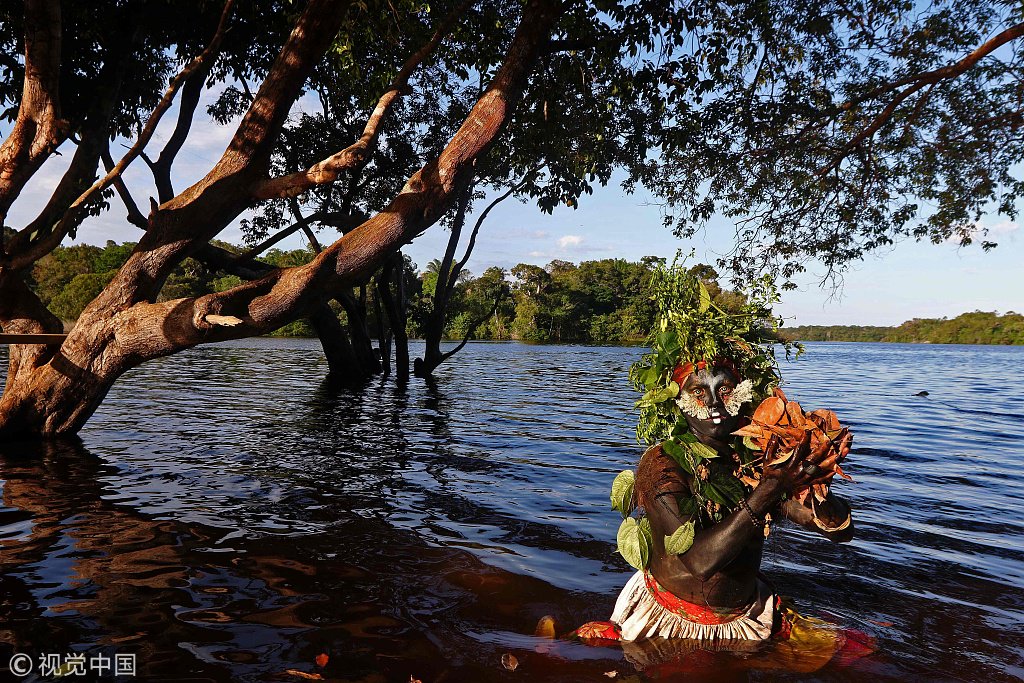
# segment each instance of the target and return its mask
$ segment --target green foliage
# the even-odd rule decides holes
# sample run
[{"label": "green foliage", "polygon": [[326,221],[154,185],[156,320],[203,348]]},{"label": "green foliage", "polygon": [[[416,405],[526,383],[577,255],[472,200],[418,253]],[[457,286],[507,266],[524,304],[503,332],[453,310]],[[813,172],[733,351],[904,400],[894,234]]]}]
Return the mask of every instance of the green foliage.
[{"label": "green foliage", "polygon": [[[630,367],[629,378],[635,389],[643,393],[634,406],[639,412],[636,432],[638,441],[652,445],[660,443],[664,453],[674,460],[690,477],[693,496],[683,499],[692,506],[689,514],[702,521],[717,521],[745,495],[745,488],[733,474],[731,462],[720,466],[718,452],[699,441],[692,432],[676,401],[681,389],[673,377],[675,370],[688,364],[695,366],[721,358],[730,360],[744,379],[752,381],[755,404],[769,394],[780,381],[774,348],[782,321],[773,315],[772,307],[779,299],[772,279],[765,277],[755,280],[743,295],[723,297],[720,289],[713,293],[715,270],[701,264],[687,269],[678,257],[670,266],[658,265],[649,279],[648,295],[657,303],[658,318],[648,340],[651,349]],[[684,553],[692,543],[692,525],[689,533],[681,531],[672,540],[673,547]],[[803,348],[797,343],[784,342],[787,357],[794,348],[799,356]],[[744,463],[753,457],[739,444],[736,451]]]},{"label": "green foliage", "polygon": [[645,569],[649,563],[653,541],[650,523],[646,516],[639,519],[632,517],[625,517],[620,526],[617,533],[617,547],[619,552],[630,565],[639,570]]},{"label": "green foliage", "polygon": [[116,274],[117,270],[112,270],[105,273],[86,273],[75,276],[49,303],[50,310],[62,320],[69,321],[77,320],[82,311],[102,290]]},{"label": "green foliage", "polygon": [[633,470],[622,470],[613,481],[610,497],[613,510],[617,510],[622,514],[623,518],[630,516],[635,507],[634,501],[635,476]]},{"label": "green foliage", "polygon": [[974,344],[1024,345],[1024,315],[1011,312],[1000,315],[996,312],[976,311],[962,314],[952,319],[925,319],[917,318],[907,321],[896,327],[828,326],[801,326],[785,329],[780,334],[785,338],[798,337],[806,341],[898,342],[907,343]]}]

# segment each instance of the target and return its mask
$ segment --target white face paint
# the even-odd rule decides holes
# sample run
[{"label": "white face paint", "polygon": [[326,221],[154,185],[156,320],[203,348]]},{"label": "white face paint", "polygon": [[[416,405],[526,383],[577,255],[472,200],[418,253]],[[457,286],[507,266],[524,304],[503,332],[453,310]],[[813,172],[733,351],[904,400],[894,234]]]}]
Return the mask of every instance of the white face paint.
[{"label": "white face paint", "polygon": [[675,402],[683,412],[688,415],[697,419],[706,420],[710,418],[710,411],[703,403],[696,398],[688,390],[682,390]]},{"label": "white face paint", "polygon": [[752,382],[748,379],[738,384],[725,400],[724,406],[729,415],[734,416],[738,415],[743,404],[751,401],[753,397]]}]

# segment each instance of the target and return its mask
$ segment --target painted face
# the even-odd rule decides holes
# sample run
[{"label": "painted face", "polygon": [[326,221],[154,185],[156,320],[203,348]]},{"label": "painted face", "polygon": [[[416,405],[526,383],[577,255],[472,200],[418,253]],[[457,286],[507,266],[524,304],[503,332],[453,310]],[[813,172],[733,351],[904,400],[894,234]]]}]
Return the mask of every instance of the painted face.
[{"label": "painted face", "polygon": [[739,426],[739,415],[742,405],[752,400],[752,383],[748,380],[743,380],[730,369],[723,367],[713,368],[707,367],[689,374],[684,381],[677,399],[677,404],[684,413],[691,430],[698,436],[723,441]]}]

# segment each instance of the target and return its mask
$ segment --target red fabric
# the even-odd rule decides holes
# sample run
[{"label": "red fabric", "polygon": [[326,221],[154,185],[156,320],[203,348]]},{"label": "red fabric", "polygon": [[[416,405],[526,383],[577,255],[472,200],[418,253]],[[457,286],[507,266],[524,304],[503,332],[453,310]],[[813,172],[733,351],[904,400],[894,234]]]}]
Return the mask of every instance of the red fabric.
[{"label": "red fabric", "polygon": [[648,590],[659,604],[669,611],[691,622],[707,625],[716,625],[732,622],[748,611],[749,606],[734,608],[714,608],[689,602],[682,599],[660,586],[657,581],[650,572],[645,570],[644,575],[645,583]]}]

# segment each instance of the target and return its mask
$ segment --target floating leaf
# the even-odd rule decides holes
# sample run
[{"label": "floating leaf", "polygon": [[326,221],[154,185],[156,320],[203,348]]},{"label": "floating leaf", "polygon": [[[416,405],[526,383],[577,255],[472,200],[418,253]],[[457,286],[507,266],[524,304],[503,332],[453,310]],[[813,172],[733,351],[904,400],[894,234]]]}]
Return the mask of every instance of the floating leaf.
[{"label": "floating leaf", "polygon": [[506,653],[502,655],[501,660],[503,667],[510,671],[515,671],[519,665],[518,659],[510,653]]},{"label": "floating leaf", "polygon": [[326,666],[329,660],[329,656],[325,653],[321,653],[315,657],[315,662],[318,666],[322,668]]},{"label": "floating leaf", "polygon": [[687,552],[693,544],[695,531],[694,530],[694,522],[691,521],[681,525],[671,536],[666,536],[664,544],[666,552],[670,554],[677,555]]},{"label": "floating leaf", "polygon": [[304,672],[299,670],[292,669],[288,669],[283,672],[287,675],[307,680],[324,680],[321,674]]},{"label": "floating leaf", "polygon": [[537,622],[534,635],[541,638],[554,639],[556,636],[556,631],[554,618],[550,615],[546,615]]},{"label": "floating leaf", "polygon": [[634,508],[632,504],[635,484],[635,473],[631,470],[622,470],[615,478],[612,485],[610,497],[613,510],[617,510],[621,513],[623,517],[628,517]]}]

